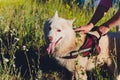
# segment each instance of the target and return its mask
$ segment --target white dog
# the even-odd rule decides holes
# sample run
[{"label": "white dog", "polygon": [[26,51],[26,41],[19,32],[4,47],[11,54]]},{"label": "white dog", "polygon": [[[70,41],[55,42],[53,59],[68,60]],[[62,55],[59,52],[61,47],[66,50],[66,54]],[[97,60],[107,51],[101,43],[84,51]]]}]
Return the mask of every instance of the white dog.
[{"label": "white dog", "polygon": [[[56,61],[57,59],[59,63],[66,68],[73,74],[72,79],[72,80],[76,79],[77,80],[81,79],[83,80],[87,80],[86,70],[87,71],[91,70],[96,66],[102,66],[103,64],[107,64],[107,65],[111,71],[113,73],[117,71],[119,75],[119,73],[120,69],[118,65],[116,69],[116,66],[114,61],[115,59],[117,63],[118,61],[120,66],[120,59],[119,61],[120,56],[117,59],[118,54],[116,53],[119,53],[120,54],[120,34],[119,32],[115,33],[110,33],[105,36],[102,36],[99,41],[99,45],[101,49],[100,53],[97,56],[85,57],[81,55],[76,56],[78,57],[72,58],[68,58],[72,56],[69,54],[73,52],[74,55],[74,51],[78,51],[79,49],[83,44],[85,42],[86,34],[80,34],[79,37],[76,37],[76,33],[74,31],[72,27],[72,24],[74,20],[67,20],[59,17],[57,13],[57,11],[54,16],[45,22],[44,28],[45,40],[48,45],[47,52],[48,50],[48,54],[54,55],[52,56],[55,57]],[[98,33],[94,32],[93,33],[91,32],[90,34],[93,34],[99,37]],[[75,53],[76,54],[80,52]],[[115,44],[116,43],[118,44]],[[84,53],[84,50],[83,51]],[[82,55],[82,52],[81,53]],[[118,78],[118,75],[117,76]]]}]

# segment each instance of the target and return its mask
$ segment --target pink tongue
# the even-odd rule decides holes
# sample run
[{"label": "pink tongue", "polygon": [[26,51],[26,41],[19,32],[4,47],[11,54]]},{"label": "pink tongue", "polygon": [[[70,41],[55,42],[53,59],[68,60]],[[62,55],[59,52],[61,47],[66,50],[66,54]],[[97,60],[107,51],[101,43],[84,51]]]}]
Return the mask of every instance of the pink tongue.
[{"label": "pink tongue", "polygon": [[55,48],[55,42],[51,42],[53,43],[50,43],[47,49],[48,54],[54,53],[53,52]]}]

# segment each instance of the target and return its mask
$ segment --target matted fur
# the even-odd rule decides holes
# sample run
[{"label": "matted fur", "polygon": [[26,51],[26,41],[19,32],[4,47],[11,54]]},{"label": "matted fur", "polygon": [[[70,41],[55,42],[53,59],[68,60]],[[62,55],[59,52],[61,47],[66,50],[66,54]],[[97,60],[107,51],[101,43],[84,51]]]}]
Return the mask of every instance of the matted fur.
[{"label": "matted fur", "polygon": [[[80,37],[76,37],[75,33],[72,27],[72,24],[74,20],[67,20],[60,17],[59,17],[57,13],[55,13],[55,15],[47,21],[46,22],[44,26],[44,33],[46,44],[50,45],[48,44],[52,43],[57,42],[57,44],[55,44],[54,49],[51,48],[52,53],[51,53],[59,63],[70,71],[73,75],[71,79],[73,80],[75,78],[77,80],[81,79],[83,80],[87,80],[87,78],[86,71],[90,71],[91,70],[96,66],[101,66],[105,64],[107,64],[107,65],[113,74],[116,70],[115,68],[115,64],[113,60],[113,58],[116,59],[120,66],[120,56],[118,58],[118,55],[120,55],[120,36],[120,32],[113,33],[109,33],[101,38],[99,42],[99,45],[101,49],[101,51],[99,55],[90,57],[91,58],[80,56],[80,54],[77,58],[67,59],[61,58],[62,56],[66,56],[68,54],[72,51],[78,50],[80,46],[84,43],[86,35],[87,34],[80,34]],[[97,36],[99,35],[93,32],[90,33]],[[120,67],[118,65],[118,72],[119,76]],[[60,39],[59,41],[57,40]],[[120,79],[116,79],[119,80],[120,80]],[[50,40],[49,38],[50,36]]]}]

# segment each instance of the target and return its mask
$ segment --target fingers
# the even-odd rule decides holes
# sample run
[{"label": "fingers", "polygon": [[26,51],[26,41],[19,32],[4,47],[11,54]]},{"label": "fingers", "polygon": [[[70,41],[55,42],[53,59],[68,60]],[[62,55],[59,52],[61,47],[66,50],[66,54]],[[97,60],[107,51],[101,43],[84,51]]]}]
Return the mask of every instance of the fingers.
[{"label": "fingers", "polygon": [[74,31],[77,32],[84,31],[84,27],[78,27],[80,28],[75,28]]},{"label": "fingers", "polygon": [[85,30],[82,30],[78,33],[82,34],[87,33]]},{"label": "fingers", "polygon": [[86,30],[82,29],[82,27],[78,28],[75,28],[74,31],[77,32],[81,33],[81,34],[86,32],[84,31]]},{"label": "fingers", "polygon": [[82,26],[73,30],[75,30],[75,32],[86,33],[90,31],[93,27],[94,26],[88,25],[84,26]]},{"label": "fingers", "polygon": [[78,28],[74,29],[75,32],[86,33],[90,31],[93,27],[94,26],[91,22],[90,24],[83,26],[82,26]]},{"label": "fingers", "polygon": [[74,29],[75,32],[78,32],[82,34],[89,32],[85,27],[82,27]]}]

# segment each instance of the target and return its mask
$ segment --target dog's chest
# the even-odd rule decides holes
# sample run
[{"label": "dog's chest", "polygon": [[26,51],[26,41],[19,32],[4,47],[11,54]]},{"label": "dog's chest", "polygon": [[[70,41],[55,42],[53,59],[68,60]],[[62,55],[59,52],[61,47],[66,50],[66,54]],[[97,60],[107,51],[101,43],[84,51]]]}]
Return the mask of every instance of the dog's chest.
[{"label": "dog's chest", "polygon": [[76,66],[83,67],[85,67],[87,65],[88,59],[87,57],[78,56],[77,58],[68,59],[64,59],[62,58],[56,57],[56,59],[59,63],[61,65],[64,67],[65,67],[70,71],[76,70],[75,69]]}]

